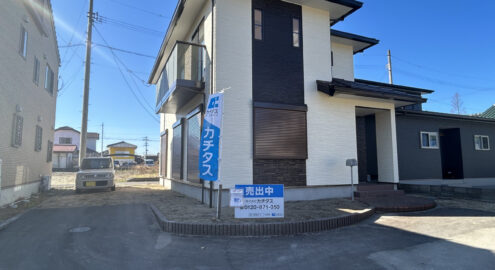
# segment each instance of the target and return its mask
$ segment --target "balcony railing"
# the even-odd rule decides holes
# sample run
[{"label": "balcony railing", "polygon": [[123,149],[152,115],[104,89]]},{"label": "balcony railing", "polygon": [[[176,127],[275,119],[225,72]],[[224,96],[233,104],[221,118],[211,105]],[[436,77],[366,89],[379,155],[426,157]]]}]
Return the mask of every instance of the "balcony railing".
[{"label": "balcony railing", "polygon": [[179,90],[178,88],[182,87],[198,89],[199,88],[204,88],[205,49],[204,45],[197,44],[179,41],[177,41],[171,53],[168,58],[161,76],[160,82],[157,86],[157,111],[161,110],[162,107],[172,95],[174,91]]}]

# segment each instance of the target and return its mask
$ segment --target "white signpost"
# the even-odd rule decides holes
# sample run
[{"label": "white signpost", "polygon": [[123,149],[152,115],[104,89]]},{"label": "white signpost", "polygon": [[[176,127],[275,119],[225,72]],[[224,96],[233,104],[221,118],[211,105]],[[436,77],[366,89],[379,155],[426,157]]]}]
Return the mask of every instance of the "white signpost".
[{"label": "white signpost", "polygon": [[235,218],[284,218],[284,185],[280,185],[276,184],[272,185],[268,184],[269,185],[236,185],[235,188],[243,190],[243,206],[237,207],[235,209]]}]

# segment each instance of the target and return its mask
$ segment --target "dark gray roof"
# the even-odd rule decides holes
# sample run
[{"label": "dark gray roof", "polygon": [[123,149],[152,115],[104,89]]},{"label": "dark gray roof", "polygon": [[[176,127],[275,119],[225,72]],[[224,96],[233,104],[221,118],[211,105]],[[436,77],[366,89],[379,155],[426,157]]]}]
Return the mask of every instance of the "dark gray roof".
[{"label": "dark gray roof", "polygon": [[379,43],[379,40],[354,34],[333,29],[331,29],[331,35],[337,37],[349,40],[351,40],[351,41],[353,45],[353,52],[354,54],[362,52],[367,49]]},{"label": "dark gray roof", "polygon": [[377,98],[390,99],[409,102],[422,103],[426,102],[426,99],[422,98],[421,92],[413,93],[407,91],[403,91],[400,87],[396,87],[393,85],[388,85],[384,86],[361,82],[344,80],[343,79],[333,78],[331,82],[325,81],[317,81],[318,90],[326,93],[332,96],[336,93],[350,94],[354,95]]},{"label": "dark gray roof", "polygon": [[399,89],[403,91],[414,93],[418,93],[419,92],[425,94],[433,93],[435,91],[433,90],[413,87],[400,85],[394,84],[389,84],[380,82],[372,81],[361,79],[355,79],[355,82],[357,82],[374,85],[378,86],[387,87],[393,86],[393,88]]},{"label": "dark gray roof", "polygon": [[445,119],[462,120],[490,123],[495,124],[495,119],[476,116],[464,115],[435,112],[426,111],[404,110],[399,110],[399,109],[395,111],[399,115],[408,115],[415,116],[432,117]]}]

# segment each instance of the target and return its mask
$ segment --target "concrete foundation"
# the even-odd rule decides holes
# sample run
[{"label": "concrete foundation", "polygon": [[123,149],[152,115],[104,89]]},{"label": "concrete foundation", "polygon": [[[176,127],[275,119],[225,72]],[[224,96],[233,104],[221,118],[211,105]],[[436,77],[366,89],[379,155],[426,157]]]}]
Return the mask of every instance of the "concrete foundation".
[{"label": "concrete foundation", "polygon": [[[343,185],[339,186],[317,186],[295,187],[288,187],[284,189],[284,193],[285,201],[317,200],[321,199],[340,198],[351,197],[352,191],[352,187],[349,185]],[[201,185],[187,182],[160,178],[160,184],[174,191],[195,199],[201,201],[202,197],[201,190]],[[222,206],[229,206],[230,194],[229,189],[222,189]],[[205,204],[209,204],[209,183],[205,183],[204,192],[204,200]],[[212,198],[213,206],[216,206],[216,202],[218,197],[218,189],[214,189],[212,193]]]},{"label": "concrete foundation", "polygon": [[11,203],[19,199],[20,198],[26,198],[30,197],[33,193],[37,193],[39,192],[39,188],[40,182],[33,182],[35,183],[31,183],[10,188],[0,190],[0,206],[3,206]]}]

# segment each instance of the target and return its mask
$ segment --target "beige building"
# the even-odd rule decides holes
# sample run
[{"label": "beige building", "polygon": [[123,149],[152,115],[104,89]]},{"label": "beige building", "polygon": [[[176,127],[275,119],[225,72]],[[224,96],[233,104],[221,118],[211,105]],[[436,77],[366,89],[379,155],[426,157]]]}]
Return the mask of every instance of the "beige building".
[{"label": "beige building", "polygon": [[0,206],[9,203],[38,191],[42,179],[48,180],[51,174],[55,115],[56,106],[58,69],[60,61],[50,0],[2,0],[0,12],[0,122],[2,127],[0,131]]}]

